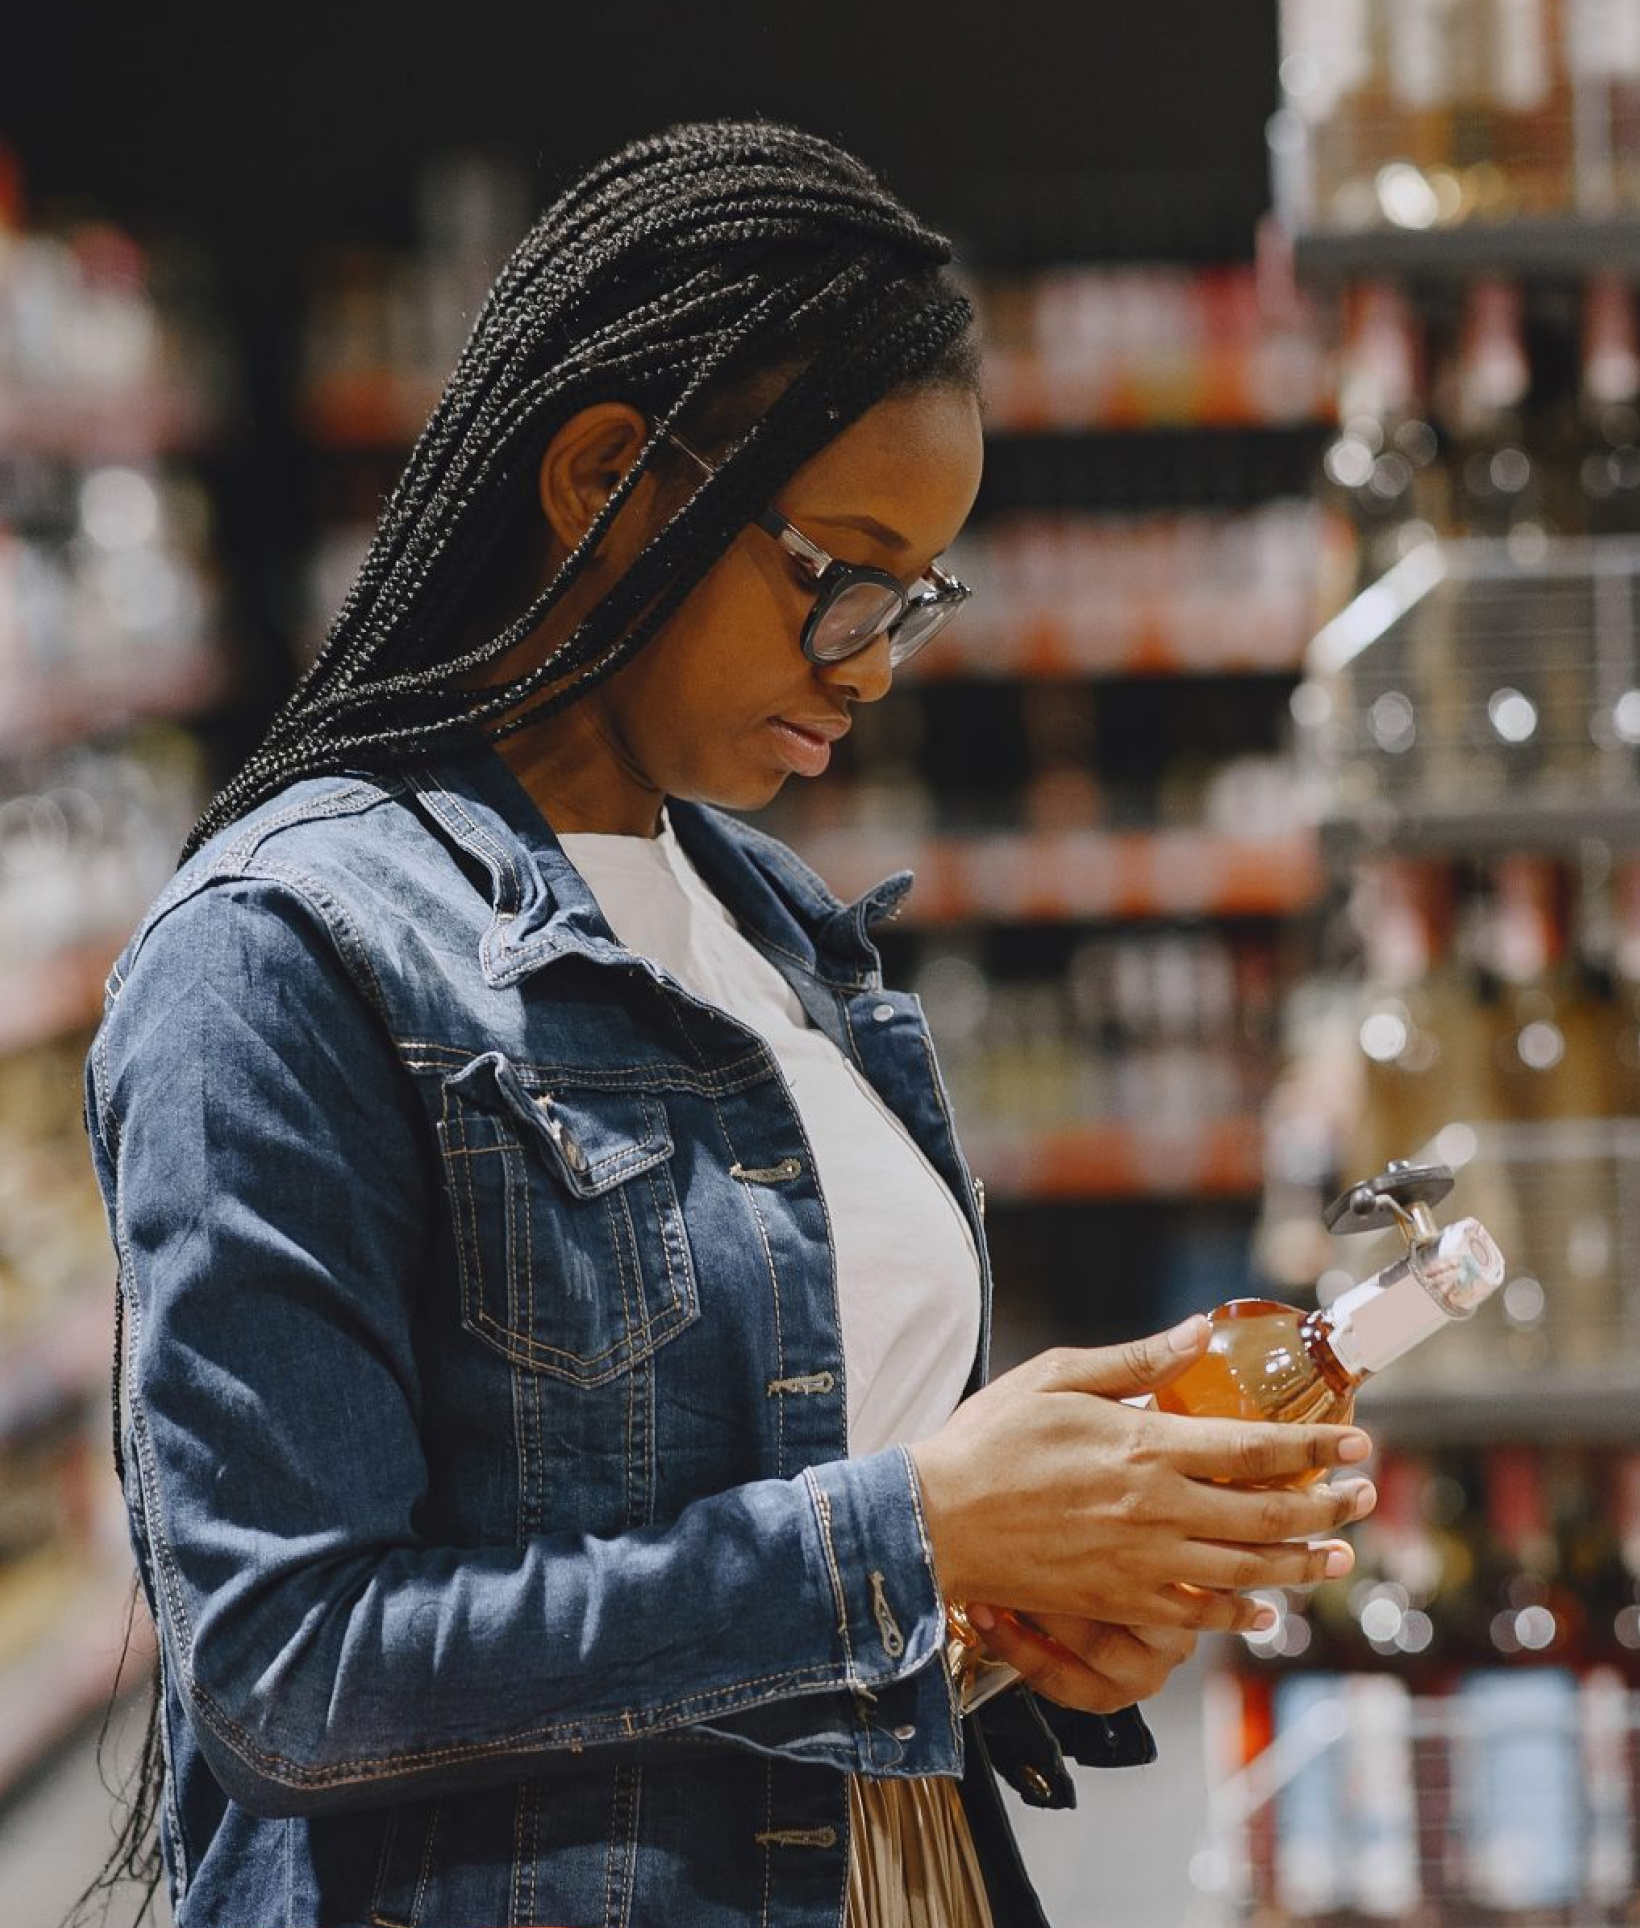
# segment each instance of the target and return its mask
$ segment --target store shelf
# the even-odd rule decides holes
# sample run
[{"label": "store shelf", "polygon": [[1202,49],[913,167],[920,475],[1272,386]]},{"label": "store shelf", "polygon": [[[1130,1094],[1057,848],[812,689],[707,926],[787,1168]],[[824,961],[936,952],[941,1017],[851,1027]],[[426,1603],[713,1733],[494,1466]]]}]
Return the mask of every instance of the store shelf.
[{"label": "store shelf", "polygon": [[138,1682],[151,1667],[154,1652],[151,1625],[140,1608],[132,1621],[131,1650],[120,1667],[135,1576],[130,1566],[109,1557],[105,1565],[78,1567],[52,1560],[26,1573],[10,1573],[0,1580],[0,1733],[0,1800],[4,1797],[83,1721],[106,1703],[119,1679]]},{"label": "store shelf", "polygon": [[992,680],[1240,674],[1297,674],[1313,626],[1308,609],[1260,611],[1223,602],[1215,613],[1181,607],[1185,600],[1159,597],[1147,602],[1114,603],[1091,622],[1049,612],[1003,628],[967,613],[943,632],[938,645],[918,656],[898,675],[905,684],[972,678]]},{"label": "store shelf", "polygon": [[1418,279],[1456,281],[1481,272],[1579,277],[1598,272],[1640,274],[1640,214],[1592,216],[1570,215],[1423,230],[1375,229],[1336,234],[1308,233],[1295,238],[1295,266],[1301,281],[1334,282],[1364,275],[1401,275]]},{"label": "store shelf", "polygon": [[1421,1385],[1404,1379],[1370,1384],[1359,1397],[1357,1416],[1386,1443],[1410,1449],[1427,1446],[1490,1444],[1500,1440],[1633,1445],[1640,1402],[1640,1359],[1598,1368],[1539,1368],[1527,1373],[1500,1364],[1496,1377],[1470,1384],[1443,1381]]},{"label": "store shelf", "polygon": [[0,1347],[0,1443],[34,1430],[69,1406],[83,1404],[101,1392],[111,1371],[114,1323],[112,1278],[106,1287],[82,1290],[33,1331],[7,1337]]},{"label": "store shelf", "polygon": [[1141,431],[1058,429],[1031,431],[987,430],[985,470],[975,508],[976,518],[1031,509],[1085,509],[1127,515],[1153,511],[1177,512],[1196,506],[1227,510],[1260,504],[1279,497],[1309,497],[1314,493],[1328,427],[1311,422],[1249,426],[1157,426]]},{"label": "store shelf", "polygon": [[201,453],[216,440],[220,431],[211,406],[203,396],[183,388],[160,388],[145,392],[99,395],[95,391],[25,392],[0,388],[0,454],[30,453],[77,461],[149,459],[166,454]]},{"label": "store shelf", "polygon": [[985,1183],[988,1200],[999,1203],[1194,1197],[1254,1197],[1262,1182],[1262,1134],[1256,1117],[1185,1120],[1174,1126],[1109,1122],[1037,1132],[988,1132],[982,1124],[964,1130],[964,1147],[970,1167]]},{"label": "store shelf", "polygon": [[102,1012],[104,987],[111,964],[130,934],[124,931],[25,963],[0,967],[0,1054],[17,1051],[96,1023]]},{"label": "store shelf", "polygon": [[1280,916],[1295,913],[1317,902],[1323,883],[1315,839],[1304,831],[1263,838],[1241,838],[1206,830],[929,835],[919,839],[900,830],[815,831],[795,839],[803,855],[845,899],[860,895],[896,869],[911,868],[918,880],[903,909],[907,926],[1198,916]]},{"label": "store shelf", "polygon": [[233,666],[226,650],[189,648],[145,652],[127,661],[105,663],[96,669],[28,678],[0,678],[0,754],[30,754],[121,730],[145,719],[196,716],[224,700],[233,686]]},{"label": "store shelf", "polygon": [[1321,850],[1327,862],[1343,862],[1376,854],[1474,856],[1514,853],[1575,855],[1586,843],[1601,843],[1613,849],[1640,849],[1640,794],[1631,800],[1605,803],[1593,799],[1575,804],[1528,803],[1505,799],[1488,806],[1444,807],[1382,803],[1362,809],[1352,816],[1326,819],[1320,827]]}]

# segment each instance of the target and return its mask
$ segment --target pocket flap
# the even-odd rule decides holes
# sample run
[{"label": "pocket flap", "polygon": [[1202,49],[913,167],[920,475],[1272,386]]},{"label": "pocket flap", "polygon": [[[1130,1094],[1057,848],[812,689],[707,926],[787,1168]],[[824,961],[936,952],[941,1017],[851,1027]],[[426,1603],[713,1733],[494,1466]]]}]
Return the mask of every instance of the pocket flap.
[{"label": "pocket flap", "polygon": [[556,1084],[533,1089],[501,1052],[485,1053],[445,1081],[446,1097],[510,1123],[522,1139],[543,1154],[554,1175],[576,1196],[594,1198],[671,1157],[674,1147],[663,1106],[650,1095],[638,1090],[613,1090]]}]

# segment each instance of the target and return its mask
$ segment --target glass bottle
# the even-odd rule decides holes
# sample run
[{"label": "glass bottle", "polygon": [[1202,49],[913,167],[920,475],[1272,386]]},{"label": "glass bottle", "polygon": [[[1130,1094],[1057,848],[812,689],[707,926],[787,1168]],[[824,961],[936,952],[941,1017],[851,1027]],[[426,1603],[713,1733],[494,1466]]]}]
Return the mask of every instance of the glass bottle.
[{"label": "glass bottle", "polygon": [[1175,1413],[1309,1424],[1344,1424],[1352,1417],[1356,1390],[1365,1380],[1450,1323],[1466,1318],[1504,1281],[1504,1260],[1486,1230],[1475,1219],[1462,1219],[1422,1242],[1370,1279],[1342,1293],[1327,1307],[1307,1310],[1262,1299],[1233,1299],[1207,1314],[1213,1332],[1206,1353],[1155,1395],[1159,1408]]},{"label": "glass bottle", "polygon": [[[1308,1424],[1345,1424],[1351,1418],[1356,1390],[1366,1379],[1447,1325],[1466,1320],[1505,1279],[1505,1261],[1486,1229],[1471,1217],[1437,1229],[1424,1206],[1404,1220],[1418,1229],[1405,1254],[1325,1307],[1308,1310],[1254,1297],[1227,1301],[1207,1314],[1212,1331],[1207,1350],[1179,1376],[1153,1395],[1158,1408],[1171,1413]],[[1014,1668],[988,1657],[961,1604],[950,1604],[948,1660],[963,1710],[970,1711],[1018,1678]],[[1312,1472],[1271,1484],[1306,1484],[1321,1475]]]}]

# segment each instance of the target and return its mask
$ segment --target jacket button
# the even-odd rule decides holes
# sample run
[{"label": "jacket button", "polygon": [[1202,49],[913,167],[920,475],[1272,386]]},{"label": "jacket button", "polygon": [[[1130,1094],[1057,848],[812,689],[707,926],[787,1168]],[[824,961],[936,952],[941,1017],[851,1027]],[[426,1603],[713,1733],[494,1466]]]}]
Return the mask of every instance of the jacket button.
[{"label": "jacket button", "polygon": [[915,1738],[916,1730],[915,1726],[911,1724],[905,1724],[896,1727],[891,1731],[895,1740],[903,1743],[908,1742]]},{"label": "jacket button", "polygon": [[887,1003],[881,1003],[874,1007],[871,1015],[876,1022],[882,1023],[890,1021],[894,1015],[894,1007]]}]

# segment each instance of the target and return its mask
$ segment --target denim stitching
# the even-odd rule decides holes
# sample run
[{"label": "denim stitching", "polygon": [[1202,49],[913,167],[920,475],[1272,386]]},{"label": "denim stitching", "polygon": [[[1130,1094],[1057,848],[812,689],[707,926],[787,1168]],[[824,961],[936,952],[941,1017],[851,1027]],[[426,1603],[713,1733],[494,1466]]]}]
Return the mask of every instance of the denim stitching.
[{"label": "denim stitching", "polygon": [[813,1468],[806,1468],[803,1477],[808,1486],[817,1511],[824,1556],[831,1584],[837,1617],[837,1628],[844,1649],[846,1678],[851,1682],[858,1677],[854,1659],[846,1598],[841,1571],[832,1539],[831,1506],[830,1496],[819,1483]]},{"label": "denim stitching", "polygon": [[[764,1883],[762,1920],[763,1928],[768,1928],[772,1875],[772,1855],[769,1851],[769,1844],[764,1840]],[[766,1765],[765,1788],[765,1834],[772,1831],[774,1807],[774,1764],[770,1760]],[[761,1838],[754,1834],[754,1842],[759,1842]]]},{"label": "denim stitching", "polygon": [[322,822],[343,814],[358,814],[354,807],[358,799],[380,794],[371,786],[354,783],[343,789],[286,805],[264,816],[254,818],[244,827],[240,836],[222,849],[209,867],[210,874],[221,877],[239,874],[260,845],[286,827],[303,821]]},{"label": "denim stitching", "polygon": [[[941,1598],[931,1538],[927,1524],[920,1481],[914,1457],[908,1447],[902,1444],[898,1449],[904,1464],[922,1560],[937,1601]],[[948,1737],[954,1750],[960,1755],[962,1746],[961,1723],[948,1669],[943,1669],[947,1686],[946,1709]]]},{"label": "denim stitching", "polygon": [[[619,1278],[626,1329],[595,1353],[583,1354],[547,1344],[535,1335],[533,1229],[527,1154],[506,1123],[445,1091],[445,1113],[476,1111],[505,1142],[469,1147],[463,1125],[462,1142],[453,1146],[447,1134],[441,1142],[454,1191],[458,1164],[465,1167],[468,1223],[458,1228],[458,1259],[471,1269],[462,1294],[470,1325],[514,1364],[555,1372],[589,1388],[609,1383],[691,1324],[698,1308],[679,1203],[662,1155],[649,1170],[651,1205],[672,1293],[658,1316],[651,1316],[642,1292],[642,1244],[632,1218],[627,1183],[601,1195],[613,1264]],[[485,1291],[481,1222],[470,1183],[474,1160],[502,1156],[508,1306],[520,1305],[527,1329],[516,1331],[496,1320]],[[525,1277],[520,1288],[517,1217],[524,1222]]]},{"label": "denim stitching", "polygon": [[[771,1288],[771,1304],[775,1328],[776,1364],[783,1370],[786,1363],[781,1306],[781,1283],[760,1204],[750,1187],[741,1187],[741,1193],[749,1202],[766,1264]],[[777,1403],[775,1410],[776,1420],[776,1476],[785,1477],[784,1403]],[[736,1148],[716,1095],[706,1094],[727,1148],[732,1158]]]},{"label": "denim stitching", "polygon": [[322,882],[294,866],[265,860],[259,867],[259,875],[282,882],[309,901],[309,908],[316,911],[344,963],[352,965],[352,975],[362,980],[360,987],[384,1023],[390,1023],[391,1012],[363,939],[355,929],[346,910]]},{"label": "denim stitching", "polygon": [[[435,774],[424,766],[420,773],[426,782],[416,786],[416,794],[452,837],[472,854],[495,856],[496,868],[505,872],[509,906],[515,910],[521,905],[523,896],[518,869],[509,850],[490,833],[471,813],[462,797],[438,783]],[[444,804],[460,822],[460,827],[450,822],[443,809]]]}]

